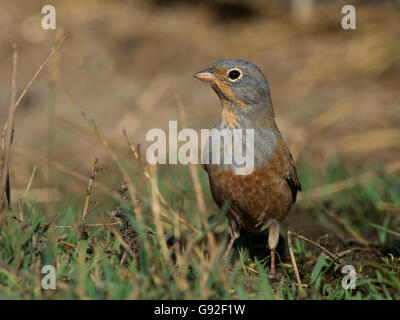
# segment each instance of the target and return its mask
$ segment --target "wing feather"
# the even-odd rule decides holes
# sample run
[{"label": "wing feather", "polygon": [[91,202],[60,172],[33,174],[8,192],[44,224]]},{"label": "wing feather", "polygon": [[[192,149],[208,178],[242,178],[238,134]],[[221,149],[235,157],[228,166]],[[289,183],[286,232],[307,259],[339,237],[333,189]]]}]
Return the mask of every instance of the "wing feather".
[{"label": "wing feather", "polygon": [[291,190],[292,194],[292,202],[294,203],[296,202],[297,194],[298,191],[302,191],[301,185],[298,177],[297,172],[293,158],[291,154],[289,153],[290,156],[289,165],[290,163],[288,175],[286,178],[286,180]]}]

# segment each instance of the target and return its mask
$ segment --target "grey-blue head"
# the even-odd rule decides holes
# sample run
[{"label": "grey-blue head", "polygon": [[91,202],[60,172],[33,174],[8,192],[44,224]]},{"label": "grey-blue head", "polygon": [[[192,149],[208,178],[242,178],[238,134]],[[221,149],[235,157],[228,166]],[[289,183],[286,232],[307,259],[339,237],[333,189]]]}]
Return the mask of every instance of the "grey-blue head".
[{"label": "grey-blue head", "polygon": [[268,113],[273,115],[272,106],[270,96],[270,90],[266,79],[261,70],[255,65],[250,62],[239,59],[225,59],[216,62],[210,67],[193,75],[203,81],[209,82],[221,100],[223,107],[228,107],[239,113],[248,113],[256,109],[265,109]]}]

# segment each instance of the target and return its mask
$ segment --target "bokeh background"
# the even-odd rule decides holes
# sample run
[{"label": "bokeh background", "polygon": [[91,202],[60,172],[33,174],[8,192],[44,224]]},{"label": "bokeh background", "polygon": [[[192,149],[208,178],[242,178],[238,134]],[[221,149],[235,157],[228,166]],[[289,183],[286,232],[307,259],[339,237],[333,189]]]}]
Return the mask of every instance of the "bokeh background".
[{"label": "bokeh background", "polygon": [[[2,125],[7,118],[11,71],[12,44],[17,42],[19,53],[17,89],[20,93],[39,66],[48,55],[53,45],[66,35],[66,39],[55,58],[34,83],[17,110],[11,169],[12,188],[17,193],[25,187],[35,163],[38,169],[31,189],[39,202],[49,199],[45,188],[55,184],[59,198],[78,194],[81,198],[88,181],[76,179],[76,172],[87,177],[91,160],[96,156],[106,170],[100,179],[105,184],[113,184],[116,170],[107,151],[101,145],[66,93],[65,87],[122,158],[131,156],[122,134],[124,128],[135,144],[144,144],[146,132],[152,128],[168,129],[168,120],[177,120],[182,109],[186,119],[186,127],[198,129],[209,128],[218,120],[221,110],[217,97],[210,88],[193,78],[192,74],[223,58],[236,57],[252,61],[263,70],[270,84],[278,124],[299,166],[321,172],[333,163],[340,162],[346,167],[359,170],[377,163],[388,165],[400,157],[400,5],[398,1],[237,1],[233,0],[197,1],[120,1],[91,0],[79,1],[52,1],[57,13],[57,30],[44,31],[41,27],[41,8],[49,1],[1,1],[0,15],[0,117]],[[341,7],[346,4],[354,4],[357,14],[357,30],[341,29]],[[55,165],[49,169],[48,159]]]}]

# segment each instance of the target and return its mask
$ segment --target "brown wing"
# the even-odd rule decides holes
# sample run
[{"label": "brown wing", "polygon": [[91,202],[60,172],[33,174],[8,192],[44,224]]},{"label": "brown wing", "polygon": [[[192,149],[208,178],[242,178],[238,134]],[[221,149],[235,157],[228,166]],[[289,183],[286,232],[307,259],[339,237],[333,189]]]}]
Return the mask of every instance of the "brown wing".
[{"label": "brown wing", "polygon": [[296,201],[297,193],[298,191],[302,191],[300,182],[297,173],[294,161],[292,156],[290,152],[289,153],[290,158],[289,161],[289,165],[290,163],[288,175],[286,179],[287,182],[291,190],[292,194],[292,202],[295,203]]}]

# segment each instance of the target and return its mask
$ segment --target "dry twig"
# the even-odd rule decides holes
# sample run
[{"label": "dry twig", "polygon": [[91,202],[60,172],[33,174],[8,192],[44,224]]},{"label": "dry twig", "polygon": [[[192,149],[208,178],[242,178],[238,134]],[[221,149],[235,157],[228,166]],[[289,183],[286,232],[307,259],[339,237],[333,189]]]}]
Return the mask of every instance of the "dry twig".
[{"label": "dry twig", "polygon": [[300,235],[301,234],[293,234],[293,237],[296,237],[303,240],[308,242],[319,248],[323,251],[329,256],[333,259],[337,261],[338,261],[343,264],[343,260],[336,254],[332,253],[328,250],[318,243],[305,237]]},{"label": "dry twig", "polygon": [[[98,167],[98,160],[96,157],[95,160],[92,162],[88,186],[86,190],[86,194],[84,206],[82,213],[80,230],[81,238],[86,241],[89,237],[87,225],[86,221],[86,217],[87,217],[90,200],[91,190],[96,176],[100,169]],[[89,250],[93,251],[93,244],[91,241],[89,245]]]},{"label": "dry twig", "polygon": [[293,268],[294,269],[298,285],[299,285],[301,288],[302,284],[296,261],[293,249],[292,238],[293,234],[290,230],[287,232],[288,244],[289,250]]},{"label": "dry twig", "polygon": [[98,159],[96,157],[95,159],[92,163],[91,169],[88,186],[86,192],[86,194],[84,206],[82,213],[81,224],[86,227],[86,216],[87,216],[90,199],[91,189],[95,178],[99,170],[98,166],[97,168],[98,163]]}]

